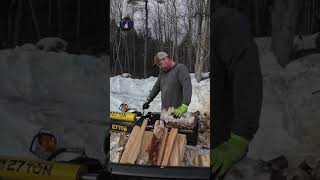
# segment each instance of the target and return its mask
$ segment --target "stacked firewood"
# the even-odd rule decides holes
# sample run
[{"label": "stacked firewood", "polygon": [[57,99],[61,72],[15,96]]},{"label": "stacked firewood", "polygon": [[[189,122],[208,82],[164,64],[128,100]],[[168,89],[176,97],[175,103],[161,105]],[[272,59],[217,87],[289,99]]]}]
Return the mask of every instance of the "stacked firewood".
[{"label": "stacked firewood", "polygon": [[[117,163],[124,163],[146,165],[171,166],[202,166],[209,167],[210,165],[209,149],[210,145],[210,116],[206,113],[202,114],[198,111],[194,113],[189,112],[184,114],[181,118],[174,118],[172,114],[174,109],[170,107],[167,111],[165,110],[161,112],[160,120],[156,121],[152,131],[146,131],[148,120],[144,120],[141,126],[134,126],[134,127],[129,135],[122,133],[114,138],[113,138],[116,142],[115,144],[111,139],[110,150],[111,148],[110,157],[111,161]],[[199,120],[198,135],[198,146],[187,146],[187,138],[185,134],[177,133],[179,128],[179,132],[187,130],[193,131],[195,126],[195,120],[196,116]]]},{"label": "stacked firewood", "polygon": [[[164,127],[163,123],[159,121],[156,122],[153,131],[145,131],[148,120],[147,119],[142,123],[141,127],[135,125],[124,148],[123,153],[118,156],[122,158],[114,159],[115,162],[134,164],[156,165],[163,166],[181,166],[183,161],[187,140],[185,135],[178,133],[178,128],[173,128],[169,129]],[[117,148],[121,150],[121,146]],[[121,151],[118,152],[121,153]]]},{"label": "stacked firewood", "polygon": [[134,127],[131,133],[128,137],[123,133],[118,133],[117,135],[111,134],[111,142],[110,146],[112,150],[111,155],[111,161],[115,163],[122,163],[146,165],[169,166],[209,166],[209,151],[206,152],[199,150],[199,147],[187,146],[187,140],[186,135],[178,133],[178,128],[168,128],[164,127],[164,123],[161,121],[156,121],[153,131],[145,131],[146,126],[148,120],[147,119],[142,123],[141,127],[137,126]]},{"label": "stacked firewood", "polygon": [[186,147],[186,151],[184,159],[185,159],[185,166],[196,166],[209,167],[210,165],[210,150],[208,149],[202,149],[202,147],[200,145],[194,146],[187,145]]}]

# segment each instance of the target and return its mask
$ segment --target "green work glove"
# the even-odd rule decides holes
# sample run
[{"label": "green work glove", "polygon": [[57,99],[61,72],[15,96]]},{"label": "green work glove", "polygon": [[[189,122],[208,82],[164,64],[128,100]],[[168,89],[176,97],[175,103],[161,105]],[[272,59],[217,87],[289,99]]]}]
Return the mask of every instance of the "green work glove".
[{"label": "green work glove", "polygon": [[216,148],[211,151],[211,155],[210,162],[211,160],[212,171],[220,177],[225,175],[228,170],[232,167],[232,165],[243,158],[247,152],[249,141],[242,137],[232,133],[230,139],[226,142],[220,145]]},{"label": "green work glove", "polygon": [[186,112],[188,108],[188,106],[184,104],[181,105],[181,106],[176,109],[175,108],[174,114],[174,118],[179,118],[183,115],[182,114]]}]

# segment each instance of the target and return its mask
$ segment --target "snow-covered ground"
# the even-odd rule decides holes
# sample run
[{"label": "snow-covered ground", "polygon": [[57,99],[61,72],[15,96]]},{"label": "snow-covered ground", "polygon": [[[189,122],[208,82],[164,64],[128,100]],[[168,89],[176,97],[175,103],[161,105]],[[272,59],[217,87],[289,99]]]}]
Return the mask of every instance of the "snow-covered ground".
[{"label": "snow-covered ground", "polygon": [[[137,110],[142,112],[142,106],[145,100],[148,96],[151,90],[157,79],[157,77],[150,77],[146,79],[133,79],[124,77],[120,75],[119,76],[111,77],[110,80],[110,111],[119,111],[119,106],[122,102],[128,104],[130,108],[136,108]],[[203,112],[210,112],[210,78],[206,79],[198,83],[195,78],[193,73],[191,73],[192,89],[192,96],[191,103],[188,110],[192,112],[198,111]],[[161,101],[160,99],[161,95],[161,91],[150,105],[148,111],[153,112],[161,112]]]},{"label": "snow-covered ground", "polygon": [[33,136],[41,129],[50,130],[58,137],[58,147],[84,147],[89,156],[104,160],[103,146],[103,142],[106,132],[106,108],[108,100],[107,96],[103,89],[106,82],[105,77],[105,69],[106,61],[102,58],[97,58],[85,55],[73,55],[63,52],[59,53],[51,52],[47,52],[35,49],[25,49],[18,47],[14,49],[0,50],[0,82],[1,86],[0,91],[0,155],[5,155],[32,158],[37,158],[29,152],[29,146]]},{"label": "snow-covered ground", "polygon": [[[261,38],[256,39],[261,55],[260,59],[264,81],[264,97],[260,122],[260,127],[254,139],[250,145],[249,157],[260,159],[270,159],[280,155],[285,155],[292,161],[302,158],[306,154],[311,154],[320,155],[320,145],[319,141],[320,135],[319,131],[320,127],[320,94],[311,94],[316,90],[320,89],[320,54],[316,54],[301,58],[292,62],[284,69],[278,64],[271,50],[271,38]],[[296,38],[296,43],[299,48],[315,48],[314,41],[315,35],[305,36],[303,41]]]}]

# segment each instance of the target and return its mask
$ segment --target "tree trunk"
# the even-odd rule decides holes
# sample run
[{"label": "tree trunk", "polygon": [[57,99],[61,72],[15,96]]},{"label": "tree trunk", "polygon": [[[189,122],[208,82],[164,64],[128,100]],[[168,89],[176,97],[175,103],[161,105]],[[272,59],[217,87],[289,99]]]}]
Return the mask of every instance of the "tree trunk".
[{"label": "tree trunk", "polygon": [[[135,77],[136,73],[136,66],[135,51],[136,51],[135,44],[135,31],[133,28],[132,32],[133,30],[132,35],[132,39],[133,45],[132,43],[133,47],[132,49],[133,53],[133,74]],[[135,11],[133,11],[132,14],[132,20],[134,23],[134,17]]]},{"label": "tree trunk", "polygon": [[163,39],[162,28],[161,19],[160,6],[158,2],[157,6],[158,20],[159,37],[160,45],[160,50],[162,50],[163,46]]},{"label": "tree trunk", "polygon": [[203,7],[201,2],[198,1],[199,5],[198,3],[198,30],[197,39],[198,37],[196,52],[195,72],[195,77],[197,81],[198,82],[202,80],[201,67],[202,63],[203,65],[203,60],[201,58],[201,44],[202,38],[201,40],[202,34],[202,25],[203,21],[202,10],[203,12],[202,7]]},{"label": "tree trunk", "polygon": [[173,53],[174,53],[173,57],[176,62],[178,62],[178,52],[177,54],[178,48],[178,19],[177,15],[176,0],[173,0],[174,8],[175,6],[174,11],[174,29],[175,33],[174,44],[173,48],[174,46]]},{"label": "tree trunk", "polygon": [[148,47],[148,0],[145,0],[145,12],[146,16],[145,23],[145,35],[144,50],[144,78],[148,77],[147,76],[147,63]]},{"label": "tree trunk", "polygon": [[262,2],[258,1],[253,1],[254,5],[255,12],[254,10],[255,17],[254,15],[255,23],[255,32],[258,36],[261,32],[261,23],[260,25],[261,14],[260,3]]},{"label": "tree trunk", "polygon": [[14,40],[13,39],[13,34],[14,28],[13,24],[14,16],[14,12],[17,12],[15,11],[14,10],[14,5],[16,4],[16,0],[12,0],[9,7],[8,14],[8,38],[7,40],[9,44],[10,42],[11,46]]},{"label": "tree trunk", "polygon": [[53,4],[52,0],[49,0],[48,7],[48,12],[49,10],[48,15],[48,32],[49,36],[52,36],[52,4]]},{"label": "tree trunk", "polygon": [[187,47],[187,55],[189,70],[191,73],[192,69],[192,50],[193,52],[192,43],[192,31],[193,33],[192,24],[192,0],[189,0],[188,3],[189,3],[188,6],[188,38],[187,42],[188,40]]},{"label": "tree trunk", "polygon": [[16,15],[14,19],[15,19],[14,32],[13,40],[13,44],[16,45],[18,44],[18,42],[20,35],[20,26],[21,28],[20,24],[22,16],[23,2],[24,1],[19,0],[21,1],[17,1],[17,4]]},{"label": "tree trunk", "polygon": [[81,0],[77,0],[77,11],[76,26],[76,40],[78,44],[80,40],[80,30],[81,14]]},{"label": "tree trunk", "polygon": [[272,48],[277,59],[280,65],[283,67],[290,63],[293,52],[293,46],[295,31],[296,21],[298,9],[298,0],[278,0],[274,1],[274,5],[272,11]]},{"label": "tree trunk", "polygon": [[40,40],[41,39],[41,35],[39,26],[35,13],[33,6],[32,0],[27,0],[30,10],[32,17],[32,19],[34,26],[36,32],[37,40]]},{"label": "tree trunk", "polygon": [[200,39],[198,45],[196,58],[195,71],[195,77],[198,83],[199,82],[203,79],[203,78],[202,74],[205,62],[208,58],[208,50],[209,28],[209,5],[209,1],[207,0],[203,2],[200,12],[198,29],[199,27],[200,29],[200,33],[199,35]]},{"label": "tree trunk", "polygon": [[58,13],[57,14],[58,18],[57,22],[58,26],[58,35],[61,39],[62,35],[63,28],[62,15],[63,11],[62,10],[62,0],[57,0],[57,9]]}]

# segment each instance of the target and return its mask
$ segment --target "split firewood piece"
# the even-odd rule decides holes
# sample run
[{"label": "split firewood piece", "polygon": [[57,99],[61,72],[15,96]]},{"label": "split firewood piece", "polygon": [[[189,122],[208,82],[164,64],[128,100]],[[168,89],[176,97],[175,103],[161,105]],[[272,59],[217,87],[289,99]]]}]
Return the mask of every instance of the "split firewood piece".
[{"label": "split firewood piece", "polygon": [[177,135],[174,141],[174,143],[170,154],[169,163],[170,166],[178,166],[180,161],[179,148],[179,142],[180,140],[179,135]]},{"label": "split firewood piece", "polygon": [[170,156],[174,142],[177,135],[178,129],[176,128],[171,128],[169,135],[167,139],[166,145],[164,153],[163,161],[162,162],[162,166],[166,166],[168,165]]},{"label": "split firewood piece", "polygon": [[120,160],[120,163],[128,163],[128,159],[130,155],[131,147],[134,146],[135,141],[137,136],[140,131],[140,127],[138,126],[134,126],[129,137],[128,141],[126,145],[123,153]]},{"label": "split firewood piece", "polygon": [[163,158],[165,148],[166,142],[168,135],[168,128],[164,128],[163,136],[162,136],[159,150],[157,159],[157,163],[156,165],[160,166]]},{"label": "split firewood piece", "polygon": [[154,126],[154,130],[153,131],[154,133],[158,131],[159,131],[160,127],[160,120],[156,120]]},{"label": "split firewood piece", "polygon": [[114,162],[119,163],[121,157],[124,149],[125,135],[126,134],[122,132],[121,134],[120,132],[118,145],[117,148],[118,150],[117,155],[117,159],[114,160],[116,161]]},{"label": "split firewood piece", "polygon": [[182,165],[183,158],[186,144],[186,136],[183,134],[177,134],[172,151],[170,156],[169,163],[172,166],[178,166]]},{"label": "split firewood piece", "polygon": [[195,166],[199,166],[199,154],[197,153],[194,154],[193,165]]},{"label": "split firewood piece", "polygon": [[133,164],[134,164],[137,158],[140,151],[141,145],[143,138],[144,133],[147,125],[148,123],[148,119],[145,119],[142,124],[139,131],[138,136],[136,138],[135,142],[136,142],[134,146],[131,148],[131,152],[129,158],[128,163]]},{"label": "split firewood piece", "polygon": [[[143,137],[143,135],[145,131],[145,129],[148,123],[148,119],[145,119],[142,124],[140,128],[136,133],[136,134],[129,147],[127,149],[127,145],[124,152],[125,158],[122,163],[127,163],[134,164],[137,158],[140,151],[141,144]],[[129,139],[130,141],[131,137],[131,135]],[[125,154],[126,153],[128,154]],[[122,158],[121,159],[122,161]]]},{"label": "split firewood piece", "polygon": [[180,138],[179,143],[179,151],[180,161],[179,165],[182,165],[182,163],[184,159],[184,155],[186,150],[187,140],[186,135],[184,134],[179,134],[179,140]]},{"label": "split firewood piece", "polygon": [[164,132],[164,127],[162,123],[162,126],[160,122],[158,119],[155,123],[153,134],[153,135],[149,149],[149,158],[148,160],[149,164],[154,165],[158,164],[157,163],[158,155],[161,144],[161,142]]},{"label": "split firewood piece", "polygon": [[149,155],[149,151],[152,139],[154,135],[153,134],[151,131],[145,131],[143,137],[143,139],[141,145],[140,151],[138,157],[136,161],[137,164],[148,164]]},{"label": "split firewood piece", "polygon": [[155,135],[156,135],[158,139],[162,138],[163,133],[164,129],[164,125],[163,121],[157,120],[155,123],[153,132],[154,134]]},{"label": "split firewood piece", "polygon": [[200,161],[200,165],[202,166],[209,167],[210,165],[210,155],[208,154],[204,154],[206,155],[200,155],[199,157]]}]

